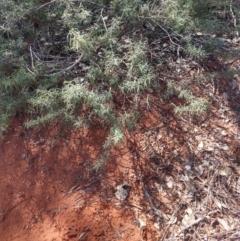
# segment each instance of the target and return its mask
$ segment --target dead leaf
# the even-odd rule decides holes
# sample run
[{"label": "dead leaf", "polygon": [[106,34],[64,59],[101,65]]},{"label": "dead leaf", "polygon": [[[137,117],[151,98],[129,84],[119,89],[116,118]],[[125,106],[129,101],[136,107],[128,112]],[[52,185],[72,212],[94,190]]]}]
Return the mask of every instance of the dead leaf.
[{"label": "dead leaf", "polygon": [[228,230],[229,232],[230,228],[226,220],[218,218],[217,219],[218,221],[227,232]]},{"label": "dead leaf", "polygon": [[129,186],[130,185],[125,184],[124,185],[120,185],[116,187],[117,191],[115,192],[115,196],[120,200],[122,201],[126,199],[128,195],[128,190],[127,190]]},{"label": "dead leaf", "polygon": [[160,226],[158,222],[157,224],[155,221],[154,226],[157,230],[160,230]]},{"label": "dead leaf", "polygon": [[177,217],[171,217],[169,221],[168,220],[167,224],[175,224],[177,221]]},{"label": "dead leaf", "polygon": [[172,188],[173,187],[173,183],[172,180],[168,180],[166,184],[168,188]]},{"label": "dead leaf", "polygon": [[141,229],[146,226],[146,222],[145,222],[142,220],[138,218],[139,226],[140,230]]},{"label": "dead leaf", "polygon": [[221,170],[219,174],[222,176],[226,176],[227,177],[231,175],[232,173],[232,168],[228,167],[224,168],[226,169]]},{"label": "dead leaf", "polygon": [[204,146],[204,145],[202,141],[200,141],[197,148],[200,152],[203,148]]},{"label": "dead leaf", "polygon": [[226,136],[227,134],[228,133],[224,130],[222,130],[221,135]]},{"label": "dead leaf", "polygon": [[206,166],[209,167],[210,165],[209,161],[205,160],[203,160],[203,162],[202,166]]},{"label": "dead leaf", "polygon": [[183,219],[182,222],[183,225],[186,226],[191,225],[194,221],[195,223],[195,217],[191,208],[189,206],[186,211],[186,214],[185,214]]},{"label": "dead leaf", "polygon": [[222,207],[227,208],[227,206],[223,203],[218,200],[219,199],[213,198],[213,200],[216,205],[219,209],[222,209]]},{"label": "dead leaf", "polygon": [[224,144],[220,146],[219,145],[220,149],[221,149],[226,151],[230,149],[229,148],[227,144]]}]

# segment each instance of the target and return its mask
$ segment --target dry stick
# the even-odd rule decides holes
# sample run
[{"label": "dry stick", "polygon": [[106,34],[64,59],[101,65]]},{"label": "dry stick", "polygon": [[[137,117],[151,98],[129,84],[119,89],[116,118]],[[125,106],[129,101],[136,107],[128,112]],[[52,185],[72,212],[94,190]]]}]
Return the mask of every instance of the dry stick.
[{"label": "dry stick", "polygon": [[58,74],[63,73],[67,71],[72,69],[76,64],[80,62],[83,56],[83,54],[81,54],[81,56],[76,60],[75,60],[73,64],[66,68],[61,70],[61,71],[55,73],[43,75],[44,76],[51,76],[55,74]]},{"label": "dry stick", "polygon": [[60,73],[67,71],[73,68],[76,64],[80,62],[83,56],[83,54],[81,54],[81,56],[70,66],[64,69],[59,72]]},{"label": "dry stick", "polygon": [[177,46],[178,46],[177,51],[177,55],[179,58],[179,52],[180,48],[184,48],[182,47],[178,44],[173,41],[170,35],[167,30],[155,21],[152,19],[150,20],[152,21],[164,31],[167,35],[171,43]]},{"label": "dry stick", "polygon": [[152,5],[151,9],[152,11],[155,5],[156,1],[157,0],[154,0],[153,4]]},{"label": "dry stick", "polygon": [[[229,241],[231,239],[233,239],[237,240],[237,238],[240,238],[240,231],[238,231],[234,233],[229,237]],[[238,237],[233,237],[237,235],[238,235]]]},{"label": "dry stick", "polygon": [[[104,9],[103,7],[101,10],[101,18],[103,22],[106,33],[108,33],[108,30],[104,19],[102,14]],[[113,49],[111,42],[110,45],[111,49]]]},{"label": "dry stick", "polygon": [[36,68],[34,67],[33,54],[31,46],[29,46],[29,48],[31,59],[32,69]]},{"label": "dry stick", "polygon": [[140,170],[138,173],[137,171],[137,176],[139,180],[141,185],[142,185],[144,194],[146,198],[150,204],[151,207],[156,215],[161,219],[163,218],[161,211],[157,209],[153,203],[152,199],[147,190],[145,187],[145,186],[142,180],[141,174]]},{"label": "dry stick", "polygon": [[184,231],[188,229],[202,221],[207,218],[209,218],[209,215],[211,215],[216,213],[220,210],[215,210],[210,212],[207,214],[208,215],[199,218],[191,224],[181,230],[176,234],[174,238],[176,238],[178,236]]},{"label": "dry stick", "polygon": [[32,52],[36,58],[40,61],[42,60],[37,56],[37,52],[36,54],[33,50]]},{"label": "dry stick", "polygon": [[[230,13],[233,19],[233,22],[234,28],[237,29],[237,20],[235,14],[234,16],[233,8],[232,4],[233,6],[233,0],[230,0],[229,9],[230,7]],[[236,30],[235,33],[237,38],[239,38],[239,32]]]},{"label": "dry stick", "polygon": [[66,59],[66,57],[57,56],[51,55],[47,55],[39,53],[32,51],[34,55],[38,58],[39,62],[40,61],[42,60],[39,58],[44,58],[57,59],[57,60],[62,59]]},{"label": "dry stick", "polygon": [[159,73],[161,76],[170,78],[176,80],[180,80],[180,78],[178,77],[168,75],[160,73]]},{"label": "dry stick", "polygon": [[165,227],[164,233],[161,239],[160,240],[160,241],[164,241],[164,240],[166,236],[168,231],[171,224],[171,222],[170,221],[173,220],[174,217],[175,219],[176,215],[180,209],[182,205],[182,204],[181,202],[178,206],[177,210],[176,208],[175,210],[172,215],[171,214],[170,220],[166,228]]},{"label": "dry stick", "polygon": [[102,14],[104,9],[102,7],[101,12],[101,16],[104,26],[105,29],[107,33],[108,31],[108,30],[106,26],[106,23],[105,22]]},{"label": "dry stick", "polygon": [[35,76],[35,73],[30,70],[27,65],[25,66],[28,72]]},{"label": "dry stick", "polygon": [[217,89],[217,83],[215,82],[215,78],[213,77],[211,78],[213,85],[213,96],[215,96]]}]

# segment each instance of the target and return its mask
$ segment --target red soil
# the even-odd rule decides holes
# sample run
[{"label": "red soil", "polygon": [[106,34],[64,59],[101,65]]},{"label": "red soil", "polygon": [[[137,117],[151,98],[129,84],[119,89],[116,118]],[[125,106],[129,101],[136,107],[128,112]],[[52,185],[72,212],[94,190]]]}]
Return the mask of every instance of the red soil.
[{"label": "red soil", "polygon": [[19,121],[15,120],[4,139],[0,144],[0,174],[1,178],[0,187],[0,241],[24,241],[36,240],[40,241],[87,240],[127,240],[138,241],[143,239],[152,240],[147,231],[147,227],[143,230],[139,228],[139,218],[144,221],[144,217],[139,214],[141,210],[139,203],[140,193],[139,186],[131,187],[131,195],[126,201],[119,201],[114,194],[116,186],[126,181],[132,186],[136,178],[131,167],[133,165],[131,153],[127,147],[120,148],[113,153],[104,171],[97,173],[92,170],[92,163],[101,155],[101,149],[106,133],[101,127],[62,133],[53,126],[48,127],[43,131],[32,131],[28,132],[24,129]]}]

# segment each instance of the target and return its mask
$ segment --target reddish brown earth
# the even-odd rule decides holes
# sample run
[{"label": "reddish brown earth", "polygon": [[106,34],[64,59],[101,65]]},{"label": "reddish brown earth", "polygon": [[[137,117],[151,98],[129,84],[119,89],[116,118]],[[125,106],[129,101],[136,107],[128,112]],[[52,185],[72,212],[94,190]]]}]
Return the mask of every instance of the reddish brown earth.
[{"label": "reddish brown earth", "polygon": [[144,219],[140,213],[141,209],[135,187],[135,194],[126,201],[119,201],[114,194],[116,186],[127,180],[130,184],[134,178],[132,157],[127,147],[123,147],[113,153],[106,170],[97,173],[92,170],[93,161],[101,154],[101,149],[106,133],[101,127],[63,133],[54,127],[49,127],[44,131],[27,132],[16,119],[9,129],[7,134],[0,146],[0,174],[1,178],[0,187],[0,214],[0,230],[1,236],[0,240],[4,241],[13,240],[17,241],[30,240],[48,241],[79,240],[141,240],[143,236],[151,239],[145,229],[145,235],[138,225],[138,217]]},{"label": "reddish brown earth", "polygon": [[[79,130],[65,130],[52,125],[40,130],[26,130],[20,117],[15,119],[0,144],[0,241],[74,241],[81,240],[92,241],[129,240],[134,241],[145,240],[149,241],[178,240],[204,240],[203,237],[208,237],[210,241],[227,240],[229,236],[237,239],[240,228],[239,219],[240,183],[240,137],[239,133],[240,89],[231,90],[231,81],[219,80],[219,86],[209,114],[197,120],[173,116],[171,107],[160,100],[149,106],[143,102],[143,116],[134,133],[126,133],[126,140],[120,146],[113,149],[110,156],[102,169],[97,172],[93,170],[93,165],[102,154],[102,146],[108,132],[100,126]],[[128,198],[122,202],[115,197],[116,187],[122,184],[128,185]],[[196,214],[194,219],[187,218],[190,223],[186,228],[183,221],[191,210]],[[203,91],[211,93],[212,85],[205,86]],[[233,99],[227,99],[222,96],[225,91]],[[200,225],[195,227],[194,222],[200,218]],[[231,174],[226,173],[226,167],[231,167]],[[155,101],[154,96],[149,96],[150,100]],[[179,104],[177,98],[173,104]]]}]

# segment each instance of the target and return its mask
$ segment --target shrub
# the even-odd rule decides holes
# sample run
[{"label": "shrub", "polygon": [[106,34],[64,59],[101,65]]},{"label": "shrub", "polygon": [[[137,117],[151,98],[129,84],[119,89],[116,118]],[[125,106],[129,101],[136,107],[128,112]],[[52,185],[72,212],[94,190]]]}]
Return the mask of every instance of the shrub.
[{"label": "shrub", "polygon": [[[186,57],[200,61],[212,54],[221,54],[216,50],[222,48],[223,44],[219,36],[236,31],[238,26],[232,23],[233,18],[237,17],[239,13],[238,9],[223,1],[217,2],[209,0],[202,1],[184,0],[151,1],[135,0],[131,1],[115,0],[110,1],[106,0],[80,1],[67,0],[54,1],[43,4],[36,0],[15,1],[11,0],[2,0],[0,4],[0,52],[2,57],[0,63],[0,114],[1,134],[5,130],[11,119],[17,112],[21,111],[27,114],[29,118],[26,124],[28,128],[55,121],[61,121],[73,127],[80,127],[98,122],[110,131],[103,147],[108,150],[112,145],[119,143],[123,138],[123,128],[134,129],[134,124],[138,119],[140,107],[139,103],[149,88],[159,91],[158,75],[159,67],[151,57],[151,44],[160,39],[169,42],[173,47],[174,58]],[[170,97],[174,93],[186,101],[186,105],[176,108],[177,113],[201,114],[207,110],[208,103],[203,99],[195,96],[190,90],[180,89],[173,82],[169,82],[167,92],[159,94]],[[198,30],[204,38],[200,41],[196,41],[196,34]],[[164,60],[160,60],[162,67],[164,67]]]}]

